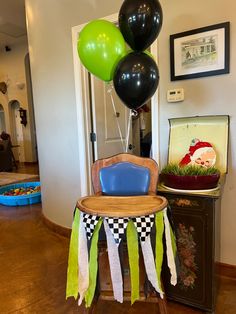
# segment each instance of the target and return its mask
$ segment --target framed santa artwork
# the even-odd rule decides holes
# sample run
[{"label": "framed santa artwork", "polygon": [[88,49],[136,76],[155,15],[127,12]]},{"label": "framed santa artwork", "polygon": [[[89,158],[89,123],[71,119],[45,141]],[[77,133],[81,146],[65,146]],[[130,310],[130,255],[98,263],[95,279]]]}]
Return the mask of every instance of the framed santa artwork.
[{"label": "framed santa artwork", "polygon": [[185,165],[189,164],[196,165],[200,165],[206,167],[214,166],[219,169],[222,175],[227,174],[228,161],[227,163],[228,158],[229,116],[227,115],[218,115],[214,116],[201,116],[177,118],[169,119],[170,128],[169,139],[168,157],[167,164],[176,164]]}]

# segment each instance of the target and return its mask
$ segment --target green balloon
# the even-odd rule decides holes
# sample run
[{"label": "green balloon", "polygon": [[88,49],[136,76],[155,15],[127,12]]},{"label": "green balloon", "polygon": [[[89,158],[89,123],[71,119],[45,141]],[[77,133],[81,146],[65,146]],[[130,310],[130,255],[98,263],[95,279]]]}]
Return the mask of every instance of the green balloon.
[{"label": "green balloon", "polygon": [[115,68],[119,61],[126,53],[126,45],[123,37],[121,33],[117,27],[112,23],[108,21],[102,20],[94,20],[89,23],[84,27],[80,33],[78,41],[78,52],[80,59],[82,63],[87,69],[90,72],[99,78],[107,82],[112,80]]}]

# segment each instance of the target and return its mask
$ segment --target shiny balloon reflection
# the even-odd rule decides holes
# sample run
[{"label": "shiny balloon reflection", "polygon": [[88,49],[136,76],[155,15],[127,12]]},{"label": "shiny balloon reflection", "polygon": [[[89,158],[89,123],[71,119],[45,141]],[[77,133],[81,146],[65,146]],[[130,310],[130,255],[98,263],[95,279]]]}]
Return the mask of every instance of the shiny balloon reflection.
[{"label": "shiny balloon reflection", "polygon": [[116,92],[121,100],[128,108],[132,109],[136,109],[140,107],[146,103],[153,95],[158,87],[159,79],[159,72],[156,64],[154,60],[144,52],[133,52],[122,58],[118,64],[113,79],[114,85]]},{"label": "shiny balloon reflection", "polygon": [[162,25],[163,18],[162,9],[160,4],[158,0],[125,0],[123,3],[119,12],[119,25],[121,32],[124,36],[125,40],[130,46],[133,50],[138,51],[142,51],[149,47],[157,37],[161,29]]}]

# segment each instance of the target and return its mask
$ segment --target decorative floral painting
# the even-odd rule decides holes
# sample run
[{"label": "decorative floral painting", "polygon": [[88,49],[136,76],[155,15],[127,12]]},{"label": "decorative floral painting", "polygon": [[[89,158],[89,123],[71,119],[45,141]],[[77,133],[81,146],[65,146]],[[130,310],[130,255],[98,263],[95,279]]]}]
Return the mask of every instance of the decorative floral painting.
[{"label": "decorative floral painting", "polygon": [[179,223],[177,230],[177,241],[178,253],[180,261],[179,282],[180,287],[185,290],[189,288],[194,288],[195,284],[195,281],[197,277],[197,272],[198,268],[195,260],[196,256],[196,244],[194,240],[194,236],[195,230],[193,226],[187,227],[184,223]]}]

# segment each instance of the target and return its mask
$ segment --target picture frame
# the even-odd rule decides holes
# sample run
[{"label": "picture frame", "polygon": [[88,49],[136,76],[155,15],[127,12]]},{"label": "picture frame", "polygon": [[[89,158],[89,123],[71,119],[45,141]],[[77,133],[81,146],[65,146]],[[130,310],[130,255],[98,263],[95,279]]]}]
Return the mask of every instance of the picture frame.
[{"label": "picture frame", "polygon": [[171,81],[182,80],[203,77],[224,74],[229,73],[229,44],[230,22],[225,22],[223,23],[217,24],[170,35],[170,59]]}]

